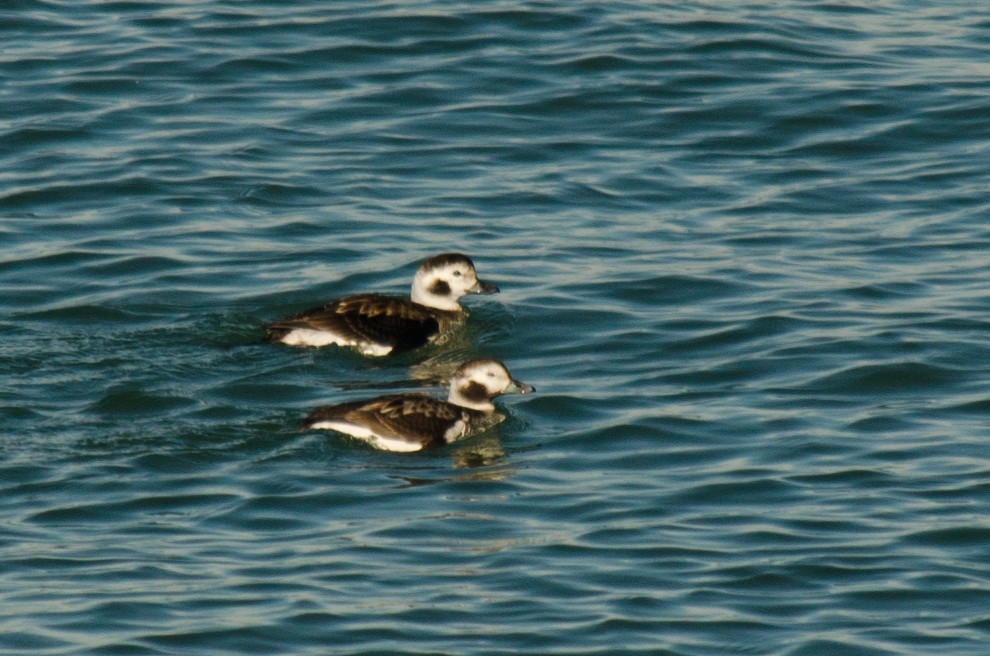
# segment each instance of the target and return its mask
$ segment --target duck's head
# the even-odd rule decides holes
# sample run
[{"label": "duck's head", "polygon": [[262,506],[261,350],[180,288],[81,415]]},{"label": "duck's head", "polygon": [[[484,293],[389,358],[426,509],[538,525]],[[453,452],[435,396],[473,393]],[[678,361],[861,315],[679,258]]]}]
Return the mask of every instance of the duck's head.
[{"label": "duck's head", "polygon": [[464,407],[489,412],[495,410],[491,400],[498,395],[514,392],[524,394],[533,392],[534,388],[513,378],[503,363],[489,357],[466,362],[458,367],[451,380],[448,402]]},{"label": "duck's head", "polygon": [[447,253],[432,257],[424,262],[416,272],[412,285],[411,298],[414,302],[437,309],[452,311],[460,311],[461,307],[458,300],[465,295],[473,293],[484,294],[497,293],[498,287],[479,280],[472,260],[465,255],[457,253]]}]

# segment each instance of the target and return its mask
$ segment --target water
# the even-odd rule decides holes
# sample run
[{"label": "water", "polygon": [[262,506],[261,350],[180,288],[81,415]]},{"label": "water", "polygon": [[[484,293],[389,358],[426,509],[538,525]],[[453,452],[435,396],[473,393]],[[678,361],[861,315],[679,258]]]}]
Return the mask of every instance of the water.
[{"label": "water", "polygon": [[[985,655],[990,635],[990,383],[990,226],[990,11],[976,3],[452,3],[13,2],[0,9],[0,414],[0,654],[615,654],[811,656]],[[503,294],[470,300],[471,322],[449,345],[381,362],[342,351],[277,348],[257,343],[264,322],[344,293],[373,290],[404,293],[421,258],[448,250],[466,251]],[[298,421],[316,405],[409,388],[441,394],[436,373],[479,354],[499,357],[538,393],[501,401],[509,420],[486,434],[429,454],[388,454],[327,433],[299,433]]]}]

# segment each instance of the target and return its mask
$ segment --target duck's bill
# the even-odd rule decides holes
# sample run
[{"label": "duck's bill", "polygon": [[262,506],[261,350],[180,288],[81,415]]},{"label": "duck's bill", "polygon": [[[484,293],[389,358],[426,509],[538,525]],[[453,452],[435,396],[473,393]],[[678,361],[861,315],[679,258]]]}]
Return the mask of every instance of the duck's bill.
[{"label": "duck's bill", "polygon": [[470,288],[470,292],[478,294],[490,294],[499,293],[499,288],[492,284],[479,280],[474,286]]},{"label": "duck's bill", "polygon": [[509,387],[506,391],[511,392],[522,394],[527,394],[531,393],[535,391],[535,387],[513,379]]}]

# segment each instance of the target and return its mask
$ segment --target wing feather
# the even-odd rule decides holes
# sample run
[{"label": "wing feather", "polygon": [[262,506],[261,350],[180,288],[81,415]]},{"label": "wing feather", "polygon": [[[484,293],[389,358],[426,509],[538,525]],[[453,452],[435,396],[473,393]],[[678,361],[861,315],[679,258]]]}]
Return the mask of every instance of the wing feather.
[{"label": "wing feather", "polygon": [[303,423],[303,428],[307,429],[323,422],[331,423],[340,422],[368,429],[372,434],[385,440],[420,445],[424,448],[443,444],[448,431],[460,420],[466,424],[469,420],[466,409],[459,409],[444,401],[420,394],[405,394],[380,397],[366,401],[361,401],[320,408],[309,415]]},{"label": "wing feather", "polygon": [[296,329],[313,330],[330,333],[349,343],[360,344],[367,343],[390,347],[395,351],[422,346],[445,327],[445,318],[438,313],[406,299],[376,294],[361,294],[332,301],[320,307],[312,308],[266,326],[268,341],[278,341]]},{"label": "wing feather", "polygon": [[423,395],[404,395],[379,400],[379,402],[350,411],[346,418],[369,427],[377,434],[391,439],[410,440],[429,445],[443,442],[443,434],[461,417],[448,403]]}]

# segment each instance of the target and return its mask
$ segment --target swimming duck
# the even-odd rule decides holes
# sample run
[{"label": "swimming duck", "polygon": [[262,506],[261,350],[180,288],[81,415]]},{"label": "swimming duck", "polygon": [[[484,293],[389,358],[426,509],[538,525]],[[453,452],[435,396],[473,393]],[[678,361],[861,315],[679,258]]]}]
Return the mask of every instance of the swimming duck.
[{"label": "swimming duck", "polygon": [[330,344],[355,348],[366,356],[381,356],[421,346],[436,339],[465,317],[466,313],[458,301],[466,294],[487,294],[499,292],[498,287],[479,280],[473,262],[468,256],[458,253],[445,253],[430,258],[423,262],[415,274],[409,299],[379,294],[358,294],[341,298],[266,325],[265,341],[295,346],[322,347]]},{"label": "swimming duck", "polygon": [[376,448],[389,451],[410,452],[443,445],[492,426],[505,418],[496,414],[492,399],[501,394],[516,392],[523,394],[534,392],[533,387],[513,379],[503,363],[490,357],[465,362],[458,367],[451,380],[448,398],[443,400],[419,393],[396,394],[320,408],[311,413],[303,422],[302,429],[329,429],[366,441]]}]

